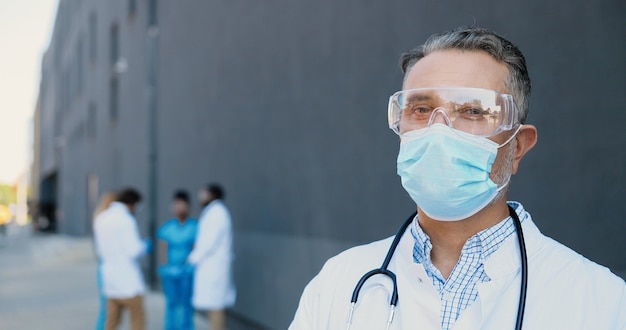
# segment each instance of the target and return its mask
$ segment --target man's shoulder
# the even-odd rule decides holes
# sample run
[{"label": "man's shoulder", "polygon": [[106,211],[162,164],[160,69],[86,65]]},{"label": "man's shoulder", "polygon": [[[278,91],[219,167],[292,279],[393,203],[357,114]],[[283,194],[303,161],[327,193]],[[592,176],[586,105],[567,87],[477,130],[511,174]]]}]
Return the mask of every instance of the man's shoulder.
[{"label": "man's shoulder", "polygon": [[134,216],[124,209],[117,207],[110,207],[102,212],[96,219],[96,223],[100,223],[105,226],[114,226],[125,225],[129,223],[133,223],[134,219]]},{"label": "man's shoulder", "polygon": [[203,216],[200,218],[209,218],[226,219],[230,219],[230,213],[227,207],[219,200],[217,200],[212,202],[206,206],[203,212]]},{"label": "man's shoulder", "polygon": [[624,324],[626,315],[624,309],[626,302],[626,284],[623,279],[612,273],[608,268],[590,260],[581,254],[549,237],[542,235],[539,244],[539,248],[528,256],[528,266],[529,272],[528,279],[528,295],[541,297],[541,313],[553,313],[555,318],[559,315],[563,316],[562,312],[566,305],[568,310],[577,311],[579,315],[572,315],[566,316],[581,322],[592,320],[604,325],[597,328],[618,328],[614,324]]},{"label": "man's shoulder", "polygon": [[387,251],[389,246],[395,236],[391,236],[383,239],[360,245],[352,247],[338,254],[333,258],[344,258],[354,256],[369,255],[372,253],[381,253],[384,255]]},{"label": "man's shoulder", "polygon": [[599,281],[603,282],[605,288],[624,288],[626,284],[623,279],[612,273],[610,269],[589,259],[581,254],[561,243],[549,237],[542,235],[542,240],[541,245],[534,255],[529,256],[531,263],[544,270],[551,269],[554,273],[554,278],[558,278],[562,282],[568,282],[577,283],[576,286],[580,286],[580,283],[591,283]]},{"label": "man's shoulder", "polygon": [[210,205],[212,210],[217,210],[221,212],[229,212],[227,207],[222,200],[214,200]]},{"label": "man's shoulder", "polygon": [[325,264],[320,273],[334,273],[340,269],[344,269],[350,273],[354,272],[362,275],[363,270],[368,271],[381,265],[385,257],[394,236],[362,245],[361,245],[350,248],[330,258]]},{"label": "man's shoulder", "polygon": [[179,219],[173,218],[171,218],[162,223],[158,230],[160,231],[164,231],[168,230],[175,225],[178,220]]},{"label": "man's shoulder", "polygon": [[116,214],[116,210],[111,208],[107,208],[99,214],[96,217],[94,221],[96,226],[103,226],[110,225],[112,220],[114,221],[117,217]]},{"label": "man's shoulder", "polygon": [[607,268],[589,259],[585,256],[581,254],[569,247],[549,237],[546,237],[546,246],[550,252],[546,252],[556,259],[563,258],[564,261],[569,260],[575,260],[580,263],[586,267],[594,269],[605,269]]},{"label": "man's shoulder", "polygon": [[524,236],[528,235],[526,241],[526,247],[528,252],[529,268],[530,272],[538,271],[544,274],[548,271],[552,278],[559,278],[563,283],[569,279],[574,282],[584,280],[597,280],[608,281],[623,286],[625,281],[611,272],[608,268],[590,260],[573,249],[542,233],[530,216],[518,202],[509,202],[511,206],[515,206],[526,220],[522,225],[524,229]]},{"label": "man's shoulder", "polygon": [[198,229],[199,221],[195,218],[187,218],[184,224],[185,231],[186,230],[190,230],[195,231]]}]

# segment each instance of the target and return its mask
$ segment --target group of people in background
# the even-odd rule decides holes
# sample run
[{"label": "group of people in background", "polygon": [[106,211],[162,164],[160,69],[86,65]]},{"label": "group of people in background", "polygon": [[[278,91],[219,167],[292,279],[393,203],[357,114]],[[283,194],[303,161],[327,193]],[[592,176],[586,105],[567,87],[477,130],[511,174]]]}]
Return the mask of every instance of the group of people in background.
[{"label": "group of people in background", "polygon": [[[213,330],[225,329],[226,323],[225,309],[235,304],[236,292],[232,277],[232,227],[230,213],[222,201],[224,196],[223,188],[216,184],[210,184],[198,191],[198,199],[203,208],[198,219],[191,217],[189,193],[180,189],[174,193],[171,207],[172,218],[164,222],[157,231],[156,236],[159,240],[161,262],[158,271],[166,303],[165,318],[165,330],[185,330],[194,328],[193,318],[195,310],[207,312]],[[146,325],[143,298],[145,287],[140,262],[141,257],[151,252],[153,242],[148,238],[141,238],[135,216],[142,195],[134,189],[129,188],[116,193],[104,193],[94,215],[94,232],[96,251],[98,258],[98,280],[101,296],[101,308],[96,328],[110,330],[119,327],[123,310],[129,310],[131,330],[145,329]]]}]

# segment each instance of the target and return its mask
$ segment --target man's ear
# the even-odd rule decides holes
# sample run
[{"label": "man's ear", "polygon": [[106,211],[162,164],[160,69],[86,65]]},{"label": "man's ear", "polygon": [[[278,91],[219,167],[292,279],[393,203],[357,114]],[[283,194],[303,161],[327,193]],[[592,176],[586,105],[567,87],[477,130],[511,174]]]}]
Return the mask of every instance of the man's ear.
[{"label": "man's ear", "polygon": [[516,146],[514,154],[514,160],[512,166],[512,174],[514,174],[518,171],[519,164],[528,151],[530,151],[535,145],[537,141],[537,128],[533,125],[523,125],[516,136]]}]

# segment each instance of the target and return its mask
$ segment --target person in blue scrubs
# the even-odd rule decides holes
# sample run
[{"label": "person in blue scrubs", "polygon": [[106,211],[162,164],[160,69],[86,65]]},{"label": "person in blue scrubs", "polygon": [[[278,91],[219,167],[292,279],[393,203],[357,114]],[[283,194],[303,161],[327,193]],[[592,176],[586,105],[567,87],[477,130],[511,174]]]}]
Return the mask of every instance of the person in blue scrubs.
[{"label": "person in blue scrubs", "polygon": [[161,240],[165,258],[164,264],[159,267],[159,274],[161,278],[162,288],[166,299],[165,330],[184,330],[193,329],[193,315],[194,311],[191,302],[193,278],[193,266],[185,262],[195,243],[198,224],[197,220],[189,217],[189,196],[187,192],[180,190],[174,194],[172,206],[173,218],[165,222],[157,231],[157,237]]}]

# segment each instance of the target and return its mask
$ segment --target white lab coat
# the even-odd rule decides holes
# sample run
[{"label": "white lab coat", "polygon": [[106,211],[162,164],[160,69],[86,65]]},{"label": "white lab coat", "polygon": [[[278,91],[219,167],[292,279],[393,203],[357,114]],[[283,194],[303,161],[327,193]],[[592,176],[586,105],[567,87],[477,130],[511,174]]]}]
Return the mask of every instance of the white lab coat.
[{"label": "white lab coat", "polygon": [[235,302],[236,292],[231,272],[233,256],[232,251],[232,228],[230,212],[220,200],[214,200],[204,208],[200,217],[197,236],[194,248],[188,258],[188,262],[196,266],[194,277],[194,286],[192,302],[195,308],[201,310],[217,310],[233,306]]},{"label": "white lab coat", "polygon": [[[606,268],[592,262],[557,242],[541,234],[529,216],[523,223],[523,229],[529,261],[528,290],[523,329],[626,329],[626,286],[623,280],[612,273]],[[363,274],[381,265],[392,240],[388,239],[350,249],[329,260],[318,275],[309,283],[305,289],[290,330],[318,329],[346,329],[351,298],[354,287]],[[478,285],[479,296],[477,300],[462,312],[452,330],[476,329],[487,330],[514,329],[520,290],[520,257],[516,235],[512,235],[503,244],[483,265],[491,281]],[[440,297],[422,266],[413,262],[414,239],[408,229],[403,236],[389,267],[397,276],[399,299],[391,329],[441,329]],[[351,329],[364,330],[385,329],[389,308],[391,281],[378,275],[369,280],[361,291],[354,315]]]},{"label": "white lab coat", "polygon": [[101,263],[101,271],[103,283],[103,293],[107,298],[122,299],[130,298],[144,293],[145,287],[139,262],[139,258],[146,253],[146,243],[140,238],[136,220],[123,203],[114,202],[106,210],[96,217],[94,227],[96,250]]}]

